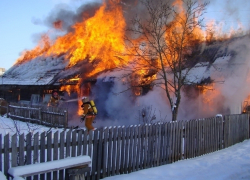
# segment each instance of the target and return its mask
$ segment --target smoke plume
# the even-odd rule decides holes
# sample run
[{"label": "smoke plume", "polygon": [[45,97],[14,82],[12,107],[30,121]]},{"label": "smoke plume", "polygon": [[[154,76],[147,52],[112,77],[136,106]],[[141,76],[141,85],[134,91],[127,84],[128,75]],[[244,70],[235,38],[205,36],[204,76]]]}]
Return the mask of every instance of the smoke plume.
[{"label": "smoke plume", "polygon": [[[218,56],[215,62],[209,66],[207,72],[214,81],[214,85],[204,91],[191,90],[188,92],[182,92],[182,100],[179,112],[178,120],[186,120],[196,118],[201,118],[214,116],[217,114],[241,113],[241,105],[246,100],[250,93],[249,72],[250,64],[249,60],[250,54],[249,36],[245,36],[240,38],[235,38],[220,45],[218,52],[224,52],[222,56]],[[155,87],[145,95],[141,96],[135,96],[130,90],[124,93],[120,93],[127,88],[118,77],[120,76],[122,72],[114,72],[104,73],[98,76],[96,84],[92,88],[91,97],[95,99],[98,110],[98,115],[96,119],[96,126],[122,125],[139,124],[143,118],[142,110],[152,108],[152,113],[151,119],[155,122],[171,120],[171,110],[166,95],[162,89]],[[92,17],[101,5],[99,1],[94,2],[82,5],[75,11],[70,10],[65,6],[57,6],[43,22],[48,27],[53,28],[56,21],[60,26],[59,30],[70,33],[72,25],[83,20]],[[226,1],[212,0],[207,11],[208,13],[219,12],[226,12],[219,15],[225,22],[234,21],[240,22],[242,18],[243,12],[241,11],[242,7],[249,7],[249,2],[241,0],[241,3],[231,0]],[[146,17],[145,10],[140,1],[128,0],[122,0],[121,3],[128,28],[132,18],[139,14],[142,17]],[[78,124],[74,121],[71,121],[72,124]],[[36,23],[42,23],[37,20]],[[249,19],[243,19],[244,21]]]}]

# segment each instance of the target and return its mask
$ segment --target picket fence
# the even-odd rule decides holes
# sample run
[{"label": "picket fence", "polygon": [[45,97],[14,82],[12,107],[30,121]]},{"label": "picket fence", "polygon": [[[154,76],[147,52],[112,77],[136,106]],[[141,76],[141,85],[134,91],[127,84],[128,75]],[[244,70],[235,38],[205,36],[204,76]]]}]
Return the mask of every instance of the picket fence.
[{"label": "picket fence", "polygon": [[[102,128],[89,132],[82,130],[71,130],[52,133],[40,133],[23,135],[0,135],[0,147],[2,155],[0,157],[0,170],[6,175],[9,168],[24,165],[49,161],[82,155],[89,155],[92,159],[92,171],[85,174],[86,179],[97,180],[110,176],[129,173],[143,169],[149,168],[171,163],[180,160],[195,157],[222,149],[243,141],[249,138],[249,114],[242,114],[240,115],[233,115],[214,118],[200,119],[185,121],[181,121],[143,125]],[[27,178],[28,179],[64,179],[65,173],[65,169],[57,172],[49,173]]]},{"label": "picket fence", "polygon": [[33,123],[45,125],[51,127],[64,127],[64,128],[68,127],[68,111],[65,109],[63,109],[55,107],[36,105],[29,105],[17,103],[11,103],[6,106],[1,106],[0,104],[0,109],[6,109],[7,118],[8,117],[9,117],[15,120],[20,120]]}]

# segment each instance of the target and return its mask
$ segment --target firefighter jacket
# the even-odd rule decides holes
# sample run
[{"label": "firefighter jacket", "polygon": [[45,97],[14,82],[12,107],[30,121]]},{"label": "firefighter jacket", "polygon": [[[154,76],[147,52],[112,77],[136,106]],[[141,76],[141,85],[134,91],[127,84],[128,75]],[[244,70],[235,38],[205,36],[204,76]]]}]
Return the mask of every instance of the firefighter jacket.
[{"label": "firefighter jacket", "polygon": [[48,104],[50,106],[54,107],[58,107],[60,98],[60,96],[59,96],[56,98],[52,96],[51,96],[50,100]]},{"label": "firefighter jacket", "polygon": [[92,116],[97,115],[97,109],[93,100],[85,102],[84,101],[81,107],[83,108],[84,114],[85,115]]}]

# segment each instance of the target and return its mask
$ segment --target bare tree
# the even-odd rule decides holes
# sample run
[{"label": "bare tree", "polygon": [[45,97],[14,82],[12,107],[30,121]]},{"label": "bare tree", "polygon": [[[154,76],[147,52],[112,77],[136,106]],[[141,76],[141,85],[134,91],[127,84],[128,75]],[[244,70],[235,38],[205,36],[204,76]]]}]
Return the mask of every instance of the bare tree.
[{"label": "bare tree", "polygon": [[172,111],[172,121],[177,120],[178,111],[181,100],[181,91],[184,85],[188,83],[190,84],[189,79],[187,78],[190,71],[194,66],[194,62],[192,60],[188,60],[187,56],[192,53],[195,44],[200,43],[202,39],[200,33],[203,19],[201,19],[208,3],[201,3],[197,0],[181,0],[177,1],[178,5],[174,4],[170,4],[168,0],[143,0],[139,2],[142,3],[146,10],[143,14],[143,16],[137,15],[132,21],[132,25],[127,29],[134,38],[126,38],[129,51],[129,55],[133,56],[134,60],[130,67],[132,67],[124,77],[129,77],[133,89],[150,84],[160,87],[165,91]]}]

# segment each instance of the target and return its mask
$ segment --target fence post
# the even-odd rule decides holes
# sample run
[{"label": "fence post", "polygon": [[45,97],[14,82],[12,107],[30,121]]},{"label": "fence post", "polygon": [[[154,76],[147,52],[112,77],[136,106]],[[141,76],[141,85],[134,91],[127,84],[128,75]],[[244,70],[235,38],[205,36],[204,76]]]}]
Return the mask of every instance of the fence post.
[{"label": "fence post", "polygon": [[67,128],[68,124],[68,114],[67,110],[64,110],[64,128]]},{"label": "fence post", "polygon": [[248,123],[247,130],[248,134],[247,132],[247,139],[249,139],[250,137],[250,118],[248,113],[247,115]]},{"label": "fence post", "polygon": [[7,106],[7,118],[9,118],[9,103]]},{"label": "fence post", "polygon": [[4,173],[7,177],[8,179],[8,170],[10,166],[10,159],[9,152],[10,154],[9,150],[10,146],[9,148],[10,141],[9,134],[6,134],[4,137],[4,151],[3,155],[4,159],[4,165],[3,163],[4,167]]},{"label": "fence post", "polygon": [[38,115],[40,122],[40,124],[42,124],[42,120],[41,107],[40,107],[38,111]]}]

